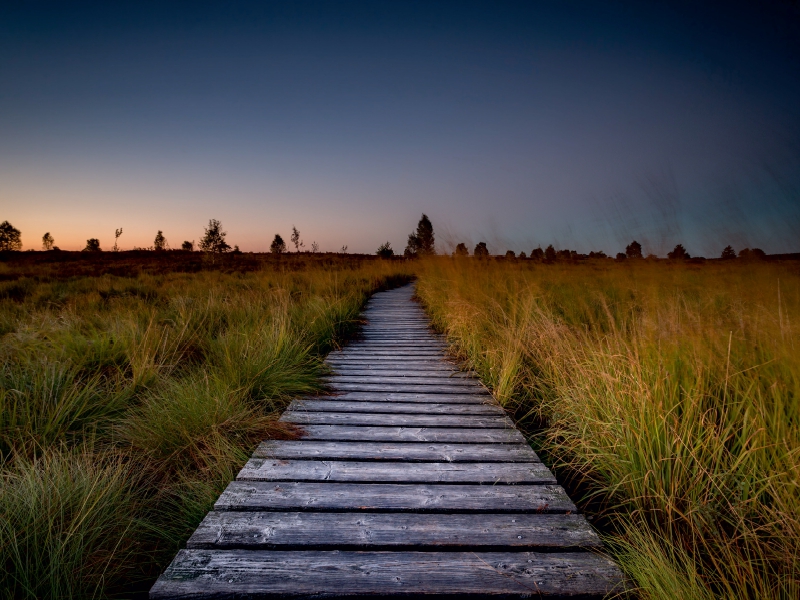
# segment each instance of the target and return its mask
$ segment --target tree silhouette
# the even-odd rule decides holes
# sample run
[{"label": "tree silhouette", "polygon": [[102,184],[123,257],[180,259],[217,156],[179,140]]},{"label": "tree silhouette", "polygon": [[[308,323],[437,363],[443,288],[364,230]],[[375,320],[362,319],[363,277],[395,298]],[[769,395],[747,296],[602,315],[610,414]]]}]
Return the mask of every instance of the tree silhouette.
[{"label": "tree silhouette", "polygon": [[123,228],[119,228],[115,230],[115,241],[114,245],[112,249],[113,252],[117,252],[119,251],[118,244],[118,240],[120,236],[121,236],[123,232]]},{"label": "tree silhouette", "polygon": [[271,253],[279,255],[286,252],[287,248],[286,244],[283,239],[279,234],[276,234],[270,246],[270,251]]},{"label": "tree silhouette", "polygon": [[489,256],[489,252],[487,246],[485,242],[479,242],[475,247],[473,253],[476,258],[485,258]]},{"label": "tree silhouette", "polygon": [[516,257],[516,255],[514,251],[512,250],[507,250],[505,254],[505,258],[508,259],[515,259]]},{"label": "tree silhouette", "polygon": [[540,262],[544,259],[545,254],[541,247],[537,247],[537,248],[532,250],[530,254],[530,258],[533,260]]},{"label": "tree silhouette", "polygon": [[596,251],[590,251],[589,255],[589,258],[599,258],[597,259],[603,258],[607,258],[607,256],[603,251],[599,251],[595,252]]},{"label": "tree silhouette", "polygon": [[384,258],[390,258],[395,254],[391,246],[390,242],[387,241],[378,248],[376,252],[377,256]]},{"label": "tree silhouette", "polygon": [[290,237],[291,241],[295,247],[297,252],[299,253],[299,248],[304,247],[304,243],[300,240],[300,236],[299,232],[293,224],[292,229],[292,233]]},{"label": "tree silhouette", "polygon": [[47,251],[52,250],[54,242],[53,236],[47,231],[42,238],[42,245],[43,249]]},{"label": "tree silhouette", "polygon": [[621,252],[616,254],[616,260],[621,262],[627,259],[627,254]]},{"label": "tree silhouette", "polygon": [[552,262],[556,260],[556,252],[552,244],[545,249],[544,254],[545,261]]},{"label": "tree silhouette", "polygon": [[167,243],[165,238],[161,230],[158,231],[154,239],[153,249],[156,251],[165,251]]},{"label": "tree silhouette", "polygon": [[667,254],[668,259],[675,260],[687,260],[691,258],[690,254],[686,251],[682,244],[677,244],[673,250]]},{"label": "tree silhouette", "polygon": [[409,233],[407,246],[404,252],[404,256],[423,256],[435,254],[435,243],[433,227],[429,218],[423,213],[417,227],[416,232]]},{"label": "tree silhouette", "polygon": [[315,241],[313,241],[311,245],[311,253],[315,253],[314,254],[319,252],[319,246],[317,242]]},{"label": "tree silhouette", "polygon": [[527,259],[527,256],[525,252],[524,251],[520,252],[518,259]]},{"label": "tree silhouette", "polygon": [[182,242],[181,249],[184,251],[190,252],[194,251],[194,241],[187,241],[189,240]]},{"label": "tree silhouette", "polygon": [[454,256],[467,256],[469,255],[469,251],[465,243],[458,243],[456,247],[454,252]]},{"label": "tree silhouette", "polygon": [[13,226],[6,220],[0,224],[0,251],[20,250],[22,247],[21,236],[21,232]]},{"label": "tree silhouette", "polygon": [[231,247],[225,240],[227,232],[223,231],[220,221],[210,218],[208,227],[205,228],[205,233],[199,244],[200,250],[213,254],[219,254],[229,251]]},{"label": "tree silhouette", "polygon": [[735,251],[732,246],[728,245],[723,250],[721,254],[721,259],[728,260],[735,259],[737,255]]},{"label": "tree silhouette", "polygon": [[86,247],[82,250],[85,252],[98,252],[102,251],[99,240],[96,238],[91,238],[87,240]]},{"label": "tree silhouette", "polygon": [[739,252],[739,258],[745,260],[759,260],[764,259],[766,255],[764,251],[758,248],[751,249],[749,248],[745,248]]},{"label": "tree silhouette", "polygon": [[641,245],[636,241],[634,240],[631,244],[627,245],[625,251],[627,258],[635,259],[639,259],[643,258],[642,249]]}]

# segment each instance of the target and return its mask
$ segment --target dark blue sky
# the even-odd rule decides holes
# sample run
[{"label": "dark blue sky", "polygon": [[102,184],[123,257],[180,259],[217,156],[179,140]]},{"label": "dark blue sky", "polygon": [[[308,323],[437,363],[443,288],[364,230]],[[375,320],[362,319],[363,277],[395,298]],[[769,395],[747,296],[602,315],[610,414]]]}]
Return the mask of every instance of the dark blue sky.
[{"label": "dark blue sky", "polygon": [[123,226],[122,247],[148,246],[159,228],[173,246],[200,237],[209,218],[218,218],[243,250],[265,250],[276,231],[287,237],[294,223],[309,246],[315,239],[324,250],[372,251],[387,238],[400,251],[423,210],[432,218],[440,243],[488,241],[492,252],[529,250],[539,244],[615,253],[634,237],[661,256],[680,241],[694,254],[717,255],[725,244],[760,246],[769,252],[800,251],[800,18],[792,4],[569,2],[468,2],[98,3],[4,2],[0,8],[0,215],[22,230],[25,248],[35,248],[47,230],[62,248],[80,248],[90,236],[111,248],[114,229]]}]

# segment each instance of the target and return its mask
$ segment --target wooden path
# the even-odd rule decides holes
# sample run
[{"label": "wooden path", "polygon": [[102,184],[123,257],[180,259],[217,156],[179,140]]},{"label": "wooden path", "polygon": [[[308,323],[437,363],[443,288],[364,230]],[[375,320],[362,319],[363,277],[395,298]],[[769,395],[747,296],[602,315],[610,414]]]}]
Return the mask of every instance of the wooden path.
[{"label": "wooden path", "polygon": [[332,396],[294,401],[281,419],[302,427],[302,438],[295,441],[267,441],[262,443],[152,589],[152,599],[374,596],[482,596],[600,598],[621,585],[622,575],[613,562],[596,552],[602,543],[493,398],[476,380],[445,359],[445,343],[431,332],[424,312],[411,300],[412,286],[375,295],[368,305],[362,339],[330,355]]}]

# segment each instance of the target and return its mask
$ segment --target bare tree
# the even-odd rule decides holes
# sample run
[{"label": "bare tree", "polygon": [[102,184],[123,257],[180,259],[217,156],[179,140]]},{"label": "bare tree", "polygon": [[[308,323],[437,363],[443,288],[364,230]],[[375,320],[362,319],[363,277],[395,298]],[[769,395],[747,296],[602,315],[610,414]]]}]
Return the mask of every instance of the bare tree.
[{"label": "bare tree", "polygon": [[315,253],[314,254],[319,252],[319,246],[317,242],[315,240],[311,245],[311,253]]},{"label": "bare tree", "polygon": [[54,243],[54,239],[52,235],[47,231],[42,238],[42,244],[43,250],[47,251],[52,250]]},{"label": "bare tree", "polygon": [[123,228],[119,228],[115,230],[115,241],[114,245],[112,249],[115,253],[119,251],[118,244],[118,240],[120,236],[121,236],[123,232]]}]

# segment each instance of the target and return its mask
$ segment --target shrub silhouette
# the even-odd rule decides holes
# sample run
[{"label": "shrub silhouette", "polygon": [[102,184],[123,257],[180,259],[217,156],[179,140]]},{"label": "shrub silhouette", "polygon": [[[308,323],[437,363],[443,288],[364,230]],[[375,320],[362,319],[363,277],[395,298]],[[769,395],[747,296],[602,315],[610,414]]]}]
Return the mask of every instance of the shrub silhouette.
[{"label": "shrub silhouette", "polygon": [[635,240],[625,248],[625,253],[627,258],[638,259],[643,258],[642,249],[641,245]]},{"label": "shrub silhouette", "polygon": [[527,256],[525,252],[524,251],[520,252],[518,259],[527,259]]},{"label": "shrub silhouette", "polygon": [[21,237],[21,231],[12,226],[7,220],[0,224],[0,251],[21,250],[22,246]]},{"label": "shrub silhouette", "polygon": [[728,245],[723,250],[720,258],[724,260],[728,260],[735,259],[737,255],[735,251],[732,246]]},{"label": "shrub silhouette", "polygon": [[469,255],[469,251],[465,243],[458,243],[456,247],[454,252],[454,256],[467,256]]},{"label": "shrub silhouette", "polygon": [[417,227],[416,232],[412,232],[408,237],[407,247],[404,252],[404,256],[422,256],[435,254],[435,241],[433,227],[429,218],[423,213]]},{"label": "shrub silhouette", "polygon": [[96,238],[91,238],[87,240],[86,247],[82,250],[85,252],[98,252],[102,251],[99,240]]},{"label": "shrub silhouette", "polygon": [[764,259],[766,255],[764,251],[758,248],[745,248],[739,252],[739,258],[746,260],[759,260]]},{"label": "shrub silhouette", "polygon": [[156,251],[163,251],[167,248],[167,243],[165,238],[161,230],[158,231],[154,239],[153,249]]},{"label": "shrub silhouette", "polygon": [[231,248],[225,240],[227,232],[223,231],[220,221],[210,218],[208,227],[205,228],[205,233],[199,244],[200,250],[213,254],[228,252]]},{"label": "shrub silhouette", "polygon": [[686,251],[682,244],[677,244],[673,250],[667,254],[668,259],[675,260],[687,260],[691,258],[690,254]]},{"label": "shrub silhouette", "polygon": [[627,259],[627,254],[621,252],[616,254],[616,260],[619,261],[623,261]]},{"label": "shrub silhouette", "polygon": [[184,251],[190,252],[194,251],[194,241],[184,241],[181,246],[181,249]]},{"label": "shrub silhouette", "polygon": [[270,252],[279,255],[286,252],[287,248],[286,244],[283,239],[279,234],[276,234],[270,246]]},{"label": "shrub silhouette", "polygon": [[556,252],[552,244],[545,249],[544,254],[545,261],[552,262],[556,260]]},{"label": "shrub silhouette", "polygon": [[602,251],[596,251],[598,252],[592,251],[591,250],[588,256],[590,258],[595,258],[602,259],[607,258],[607,255]]},{"label": "shrub silhouette", "polygon": [[48,251],[53,248],[54,240],[53,236],[47,231],[42,238],[42,246],[44,250]]},{"label": "shrub silhouette", "polygon": [[515,252],[511,250],[507,250],[505,254],[505,258],[508,259],[514,259],[517,257],[516,256]]},{"label": "shrub silhouette", "polygon": [[120,236],[121,236],[123,232],[123,228],[119,228],[115,230],[115,241],[114,245],[112,249],[113,252],[117,252],[119,251],[118,244],[118,240]]},{"label": "shrub silhouette", "polygon": [[545,254],[541,247],[537,247],[537,248],[532,250],[530,254],[530,258],[533,260],[540,262],[544,259]]},{"label": "shrub silhouette", "polygon": [[479,242],[475,247],[473,253],[476,258],[484,258],[489,256],[489,252],[487,246],[485,242]]},{"label": "shrub silhouette", "polygon": [[387,241],[378,248],[376,252],[377,256],[384,258],[390,258],[395,254],[391,246],[390,242]]}]

